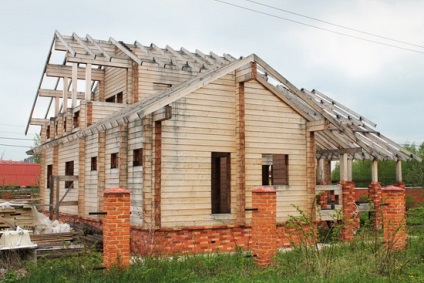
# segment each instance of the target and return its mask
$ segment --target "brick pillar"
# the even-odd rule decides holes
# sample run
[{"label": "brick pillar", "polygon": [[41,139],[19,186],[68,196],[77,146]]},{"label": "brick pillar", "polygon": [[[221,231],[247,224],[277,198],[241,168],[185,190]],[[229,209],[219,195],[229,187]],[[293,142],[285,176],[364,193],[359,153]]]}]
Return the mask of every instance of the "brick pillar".
[{"label": "brick pillar", "polygon": [[271,264],[272,260],[276,253],[276,242],[277,238],[276,229],[276,190],[269,188],[259,188],[252,191],[252,204],[253,208],[257,208],[258,210],[253,212],[251,224],[252,224],[252,253],[255,258],[255,262],[261,267],[265,267]]},{"label": "brick pillar", "polygon": [[106,268],[109,268],[114,265],[117,265],[121,267],[128,267],[130,263],[130,191],[119,188],[113,188],[104,191],[104,210],[107,214],[103,220],[103,263]]},{"label": "brick pillar", "polygon": [[355,184],[352,182],[341,182],[342,188],[342,202],[343,206],[342,210],[344,218],[344,224],[340,236],[341,240],[346,241],[351,241],[354,237],[355,232],[359,226],[359,222],[358,215],[355,203]]},{"label": "brick pillar", "polygon": [[406,185],[405,186],[405,182],[395,182],[393,185],[393,186],[398,187],[405,189]]},{"label": "brick pillar", "polygon": [[388,249],[397,250],[401,249],[405,249],[406,245],[406,215],[405,192],[403,188],[392,186],[380,190],[382,191],[382,197],[384,204],[382,205],[383,223],[383,237]]},{"label": "brick pillar", "polygon": [[371,182],[368,187],[369,195],[374,207],[374,211],[372,217],[371,217],[373,224],[373,226],[377,229],[381,229],[381,225],[382,221],[381,217],[382,217],[380,204],[381,206],[381,183],[379,182]]}]

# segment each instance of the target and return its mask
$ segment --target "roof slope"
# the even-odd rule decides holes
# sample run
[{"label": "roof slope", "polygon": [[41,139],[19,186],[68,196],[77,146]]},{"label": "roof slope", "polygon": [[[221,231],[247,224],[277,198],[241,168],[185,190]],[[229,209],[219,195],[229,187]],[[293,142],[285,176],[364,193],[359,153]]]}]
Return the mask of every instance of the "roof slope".
[{"label": "roof slope", "polygon": [[40,175],[40,164],[36,164],[20,162],[12,161],[0,161],[0,186],[10,186],[29,187],[38,186],[38,182]]},{"label": "roof slope", "polygon": [[[136,120],[157,110],[202,87],[221,77],[253,62],[257,67],[252,77],[299,113],[309,122],[318,122],[326,126],[316,132],[316,138],[317,158],[325,157],[331,159],[337,159],[344,153],[349,154],[351,158],[381,160],[398,160],[409,161],[413,159],[421,161],[421,159],[381,134],[374,129],[376,124],[316,90],[311,91],[301,90],[296,87],[264,61],[255,54],[237,60],[226,54],[221,58],[212,52],[207,56],[197,50],[193,54],[183,48],[178,52],[168,46],[163,50],[153,44],[149,47],[143,46],[136,41],[133,45],[118,42],[111,37],[108,42],[93,40],[88,34],[84,41],[75,34],[71,37],[63,37],[57,31],[54,40],[59,47],[67,51],[66,61],[101,64],[129,64],[121,60],[129,60],[141,64],[145,62],[153,62],[164,68],[168,65],[172,65],[177,68],[189,68],[198,72],[195,77],[172,87],[151,95],[80,131],[49,142],[34,148],[32,152],[38,152],[43,149],[64,143],[108,129],[118,125]],[[105,50],[111,45],[126,54],[126,58],[119,57],[119,62]],[[136,55],[135,49],[139,50],[141,55]],[[87,45],[90,41],[92,46]]]}]

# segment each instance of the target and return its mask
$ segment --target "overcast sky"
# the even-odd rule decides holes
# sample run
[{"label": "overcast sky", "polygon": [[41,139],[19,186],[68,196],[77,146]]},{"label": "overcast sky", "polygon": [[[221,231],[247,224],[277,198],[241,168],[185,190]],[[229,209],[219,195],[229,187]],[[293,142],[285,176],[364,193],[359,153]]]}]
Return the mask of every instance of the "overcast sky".
[{"label": "overcast sky", "polygon": [[[306,0],[286,1],[256,0],[256,2],[243,0],[222,0],[228,3],[246,8],[237,7],[213,0],[143,0],[139,1],[83,0],[66,1],[2,0],[0,4],[0,160],[23,160],[27,149],[19,146],[33,146],[33,136],[41,129],[31,126],[28,135],[24,135],[25,129],[55,29],[64,35],[71,35],[74,31],[81,37],[90,34],[93,38],[106,40],[110,37],[129,43],[136,40],[145,45],[152,43],[164,48],[167,44],[176,49],[183,47],[191,51],[198,49],[205,53],[212,51],[218,54],[228,53],[237,58],[255,53],[298,87],[319,90],[378,124],[377,130],[400,144],[411,142],[420,143],[424,141],[424,32],[424,1],[412,0],[355,0],[351,1],[329,0],[320,1]],[[265,4],[275,8],[266,7],[257,3]],[[356,32],[350,29],[358,30],[366,33]]]}]

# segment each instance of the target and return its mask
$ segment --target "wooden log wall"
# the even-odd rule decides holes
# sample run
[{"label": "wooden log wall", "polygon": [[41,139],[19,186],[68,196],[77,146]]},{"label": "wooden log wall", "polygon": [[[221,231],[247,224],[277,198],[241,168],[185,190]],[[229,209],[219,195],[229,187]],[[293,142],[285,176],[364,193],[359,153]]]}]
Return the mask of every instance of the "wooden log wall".
[{"label": "wooden log wall", "polygon": [[[289,154],[289,185],[277,186],[277,221],[285,221],[289,219],[288,215],[298,215],[297,211],[292,205],[298,206],[302,210],[307,210],[307,163],[305,146],[307,142],[306,135],[306,122],[301,116],[258,83],[255,81],[245,82],[245,91],[246,155],[246,190],[249,191],[262,185],[261,175],[262,154]],[[247,208],[251,204],[251,200],[247,200]]]},{"label": "wooden log wall", "polygon": [[[237,169],[235,158],[235,130],[236,126],[235,111],[235,88],[233,75],[228,75],[171,104],[174,115],[171,120],[162,121],[162,186],[161,190],[162,200],[161,204],[162,210],[162,227],[197,225],[221,225],[235,220],[237,214],[211,215],[211,152],[231,152],[231,173],[235,176]],[[237,211],[236,178],[231,179],[231,211]]]}]

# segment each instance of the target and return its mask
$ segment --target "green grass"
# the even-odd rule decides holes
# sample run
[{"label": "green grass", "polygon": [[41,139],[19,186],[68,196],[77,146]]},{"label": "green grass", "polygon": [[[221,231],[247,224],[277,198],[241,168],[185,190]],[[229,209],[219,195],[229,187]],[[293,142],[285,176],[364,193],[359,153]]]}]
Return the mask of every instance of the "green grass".
[{"label": "green grass", "polygon": [[149,257],[141,259],[126,270],[115,269],[107,270],[96,269],[101,265],[101,254],[90,252],[83,256],[54,260],[39,261],[37,265],[29,264],[27,268],[28,272],[26,277],[19,279],[11,273],[5,282],[123,282],[374,282],[424,282],[424,230],[419,227],[414,232],[415,236],[408,239],[408,249],[404,251],[388,251],[381,242],[376,242],[368,236],[358,235],[354,241],[348,244],[333,244],[319,250],[314,247],[299,247],[290,251],[278,253],[272,266],[262,270],[254,264],[253,259],[240,252],[233,254],[220,254],[177,257],[162,259]]},{"label": "green grass", "polygon": [[38,263],[16,264],[16,271],[12,266],[15,261],[1,262],[0,268],[7,269],[0,282],[41,282],[45,283],[70,282],[224,282],[368,282],[376,283],[381,282],[424,282],[424,218],[423,207],[408,210],[408,223],[413,225],[408,225],[408,238],[407,249],[403,251],[396,251],[388,250],[382,241],[381,233],[374,233],[366,223],[353,241],[347,244],[334,241],[322,248],[315,246],[299,246],[290,251],[280,252],[276,255],[274,262],[270,267],[263,269],[256,266],[253,259],[242,252],[231,254],[219,254],[164,258],[146,257],[137,261],[127,269],[113,269],[109,270],[99,269],[102,264],[101,254],[88,251],[82,256],[51,260],[39,260]]}]

